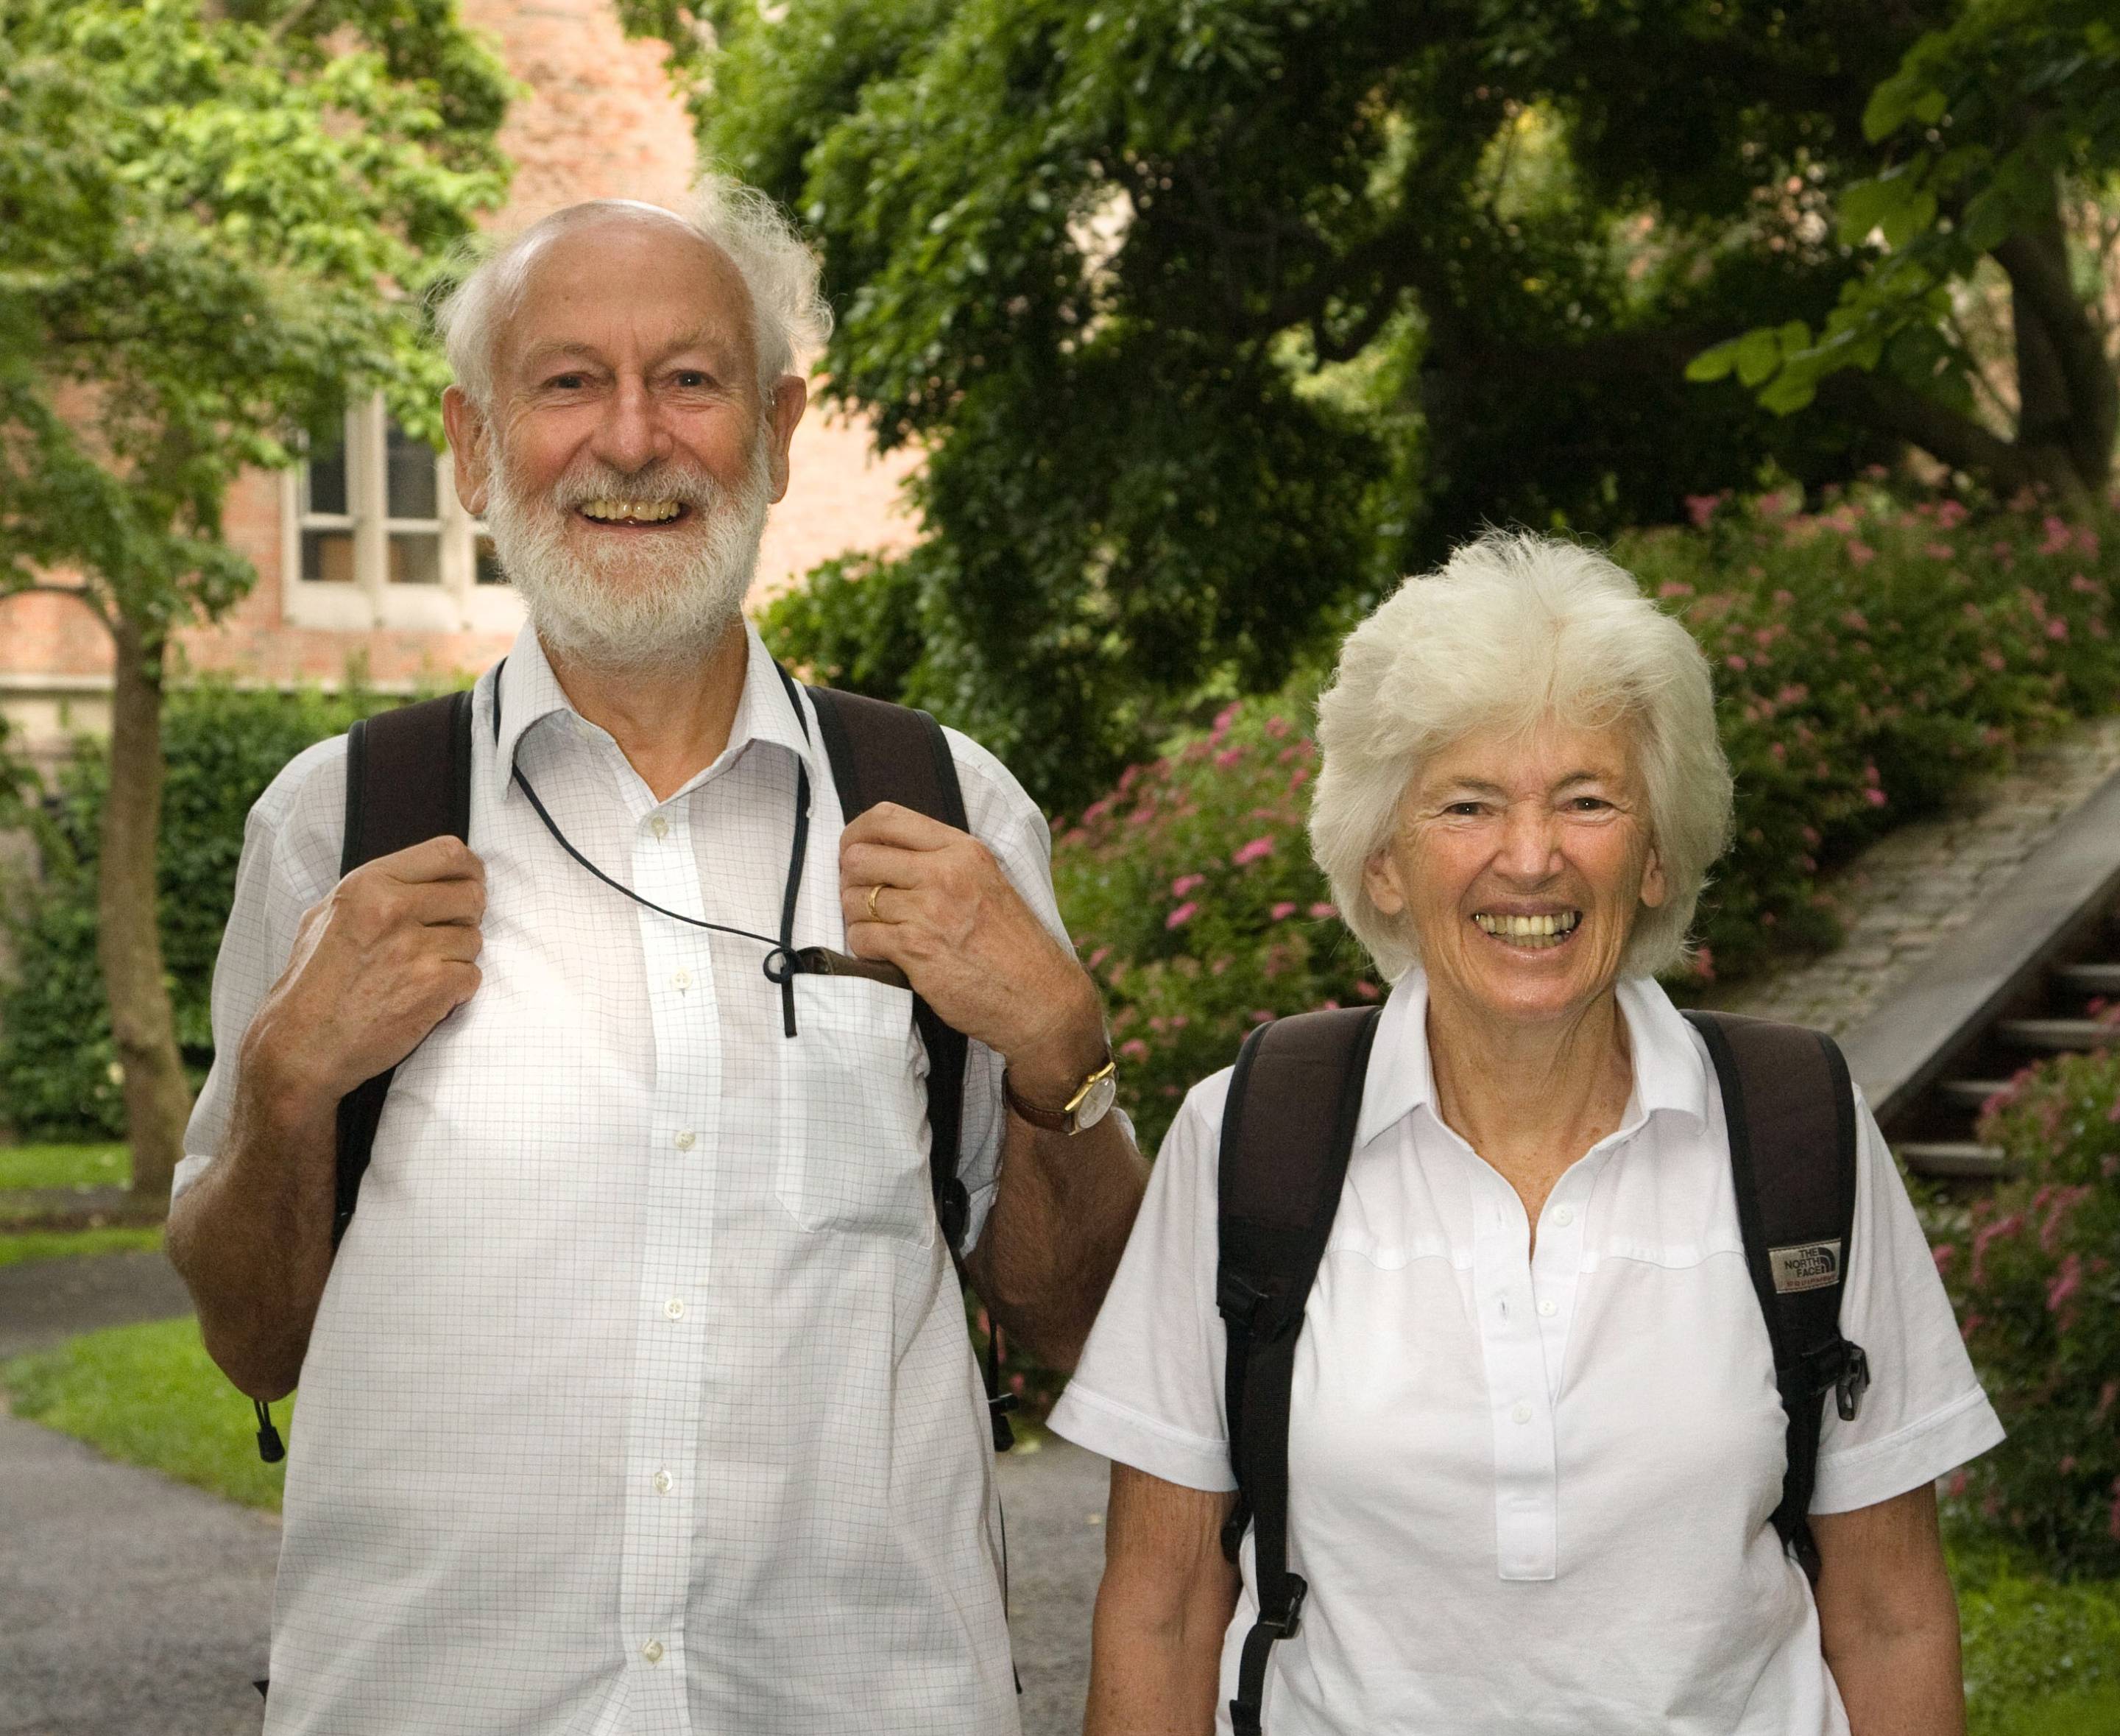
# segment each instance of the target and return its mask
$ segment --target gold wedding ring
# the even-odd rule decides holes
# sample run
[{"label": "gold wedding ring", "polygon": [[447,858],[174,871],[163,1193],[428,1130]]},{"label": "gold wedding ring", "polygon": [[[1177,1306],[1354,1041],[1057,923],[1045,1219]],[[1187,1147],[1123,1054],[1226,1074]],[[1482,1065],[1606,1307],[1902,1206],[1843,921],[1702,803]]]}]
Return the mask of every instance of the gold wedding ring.
[{"label": "gold wedding ring", "polygon": [[882,887],[880,882],[871,887],[867,901],[867,910],[869,920],[880,920],[877,911],[877,900]]}]

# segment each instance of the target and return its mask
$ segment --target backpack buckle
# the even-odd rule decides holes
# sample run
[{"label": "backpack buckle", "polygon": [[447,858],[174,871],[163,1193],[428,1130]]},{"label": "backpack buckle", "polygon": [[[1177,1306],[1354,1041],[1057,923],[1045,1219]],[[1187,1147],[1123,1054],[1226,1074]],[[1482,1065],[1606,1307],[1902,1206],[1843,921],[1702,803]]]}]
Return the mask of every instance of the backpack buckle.
[{"label": "backpack buckle", "polygon": [[1272,1631],[1278,1640],[1293,1639],[1300,1631],[1302,1611],[1308,1591],[1307,1580],[1291,1571],[1285,1575],[1289,1589],[1284,1609],[1277,1613],[1271,1613],[1262,1608],[1258,1617],[1258,1625]]},{"label": "backpack buckle", "polygon": [[1842,1343],[1845,1352],[1841,1369],[1834,1384],[1838,1413],[1843,1422],[1853,1421],[1857,1415],[1861,1399],[1869,1388],[1871,1378],[1866,1352],[1862,1347],[1843,1340]]},{"label": "backpack buckle", "polygon": [[1280,1299],[1260,1290],[1239,1273],[1225,1271],[1217,1278],[1216,1307],[1225,1320],[1258,1338],[1268,1340],[1278,1337],[1288,1324],[1287,1311]]}]

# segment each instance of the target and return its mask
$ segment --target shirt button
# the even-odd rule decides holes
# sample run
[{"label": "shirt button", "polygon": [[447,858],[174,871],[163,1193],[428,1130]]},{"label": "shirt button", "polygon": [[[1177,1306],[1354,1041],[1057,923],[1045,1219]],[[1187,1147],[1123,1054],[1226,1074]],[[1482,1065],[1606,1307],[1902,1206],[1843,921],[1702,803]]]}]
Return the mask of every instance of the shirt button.
[{"label": "shirt button", "polygon": [[668,821],[663,815],[658,813],[650,818],[649,824],[653,835],[659,840],[667,837],[669,829]]},{"label": "shirt button", "polygon": [[1574,1213],[1572,1207],[1563,1205],[1555,1210],[1554,1217],[1555,1223],[1563,1226],[1569,1226],[1574,1222]]},{"label": "shirt button", "polygon": [[664,1655],[664,1648],[659,1641],[651,1639],[642,1647],[642,1656],[651,1665],[659,1664]]},{"label": "shirt button", "polygon": [[672,1475],[665,1469],[658,1469],[653,1477],[653,1485],[657,1492],[667,1494],[670,1492],[673,1485]]},{"label": "shirt button", "polygon": [[667,1317],[673,1321],[682,1319],[686,1310],[686,1305],[681,1299],[672,1298],[664,1304],[664,1312]]},{"label": "shirt button", "polygon": [[1557,1304],[1550,1299],[1540,1301],[1538,1306],[1538,1312],[1542,1317],[1551,1318],[1557,1313]]},{"label": "shirt button", "polygon": [[674,1137],[673,1143],[678,1151],[688,1151],[693,1148],[696,1141],[695,1133],[691,1130],[679,1131]]},{"label": "shirt button", "polygon": [[1532,1408],[1527,1403],[1519,1402],[1513,1408],[1511,1413],[1513,1421],[1519,1424],[1527,1423],[1532,1419]]},{"label": "shirt button", "polygon": [[680,992],[688,989],[692,980],[690,971],[681,969],[674,973],[671,980],[672,986]]}]

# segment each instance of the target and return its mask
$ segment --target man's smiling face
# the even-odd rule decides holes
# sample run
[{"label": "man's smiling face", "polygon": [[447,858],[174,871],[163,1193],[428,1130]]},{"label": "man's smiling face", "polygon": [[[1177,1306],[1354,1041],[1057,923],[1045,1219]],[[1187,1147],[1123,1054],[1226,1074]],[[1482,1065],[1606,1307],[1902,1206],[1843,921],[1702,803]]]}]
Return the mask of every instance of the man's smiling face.
[{"label": "man's smiling face", "polygon": [[766,507],[786,491],[788,445],[806,395],[799,379],[783,379],[769,401],[760,392],[750,292],[729,257],[673,218],[645,211],[601,216],[545,241],[531,260],[515,304],[495,336],[493,404],[483,419],[453,390],[448,403],[460,491],[470,510],[486,513],[503,560],[550,643],[605,663],[690,657],[735,618],[750,579]]}]

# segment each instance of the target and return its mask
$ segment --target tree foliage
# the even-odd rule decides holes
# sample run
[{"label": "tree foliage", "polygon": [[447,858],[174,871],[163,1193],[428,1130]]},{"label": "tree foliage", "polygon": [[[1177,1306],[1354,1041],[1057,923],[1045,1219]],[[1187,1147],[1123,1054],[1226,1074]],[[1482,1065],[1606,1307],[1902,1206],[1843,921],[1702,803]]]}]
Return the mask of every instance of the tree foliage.
[{"label": "tree foliage", "polygon": [[[1914,0],[1883,12],[1833,0],[1589,0],[1564,8],[1356,0],[802,0],[770,9],[723,0],[700,112],[710,153],[797,207],[821,240],[843,317],[824,364],[835,392],[875,416],[884,443],[918,442],[929,459],[918,497],[930,534],[896,575],[897,607],[923,641],[900,691],[980,731],[1055,803],[1086,798],[1156,721],[1276,682],[1338,612],[1488,519],[1608,531],[1681,516],[1684,497],[1751,482],[1764,463],[1811,485],[1845,477],[1908,440],[1978,431],[1942,455],[1970,469],[2011,444],[1956,408],[1910,315],[1885,346],[1892,365],[1821,394],[1798,417],[1751,360],[1738,378],[1689,382],[1687,363],[1729,340],[1809,342],[1890,279],[1888,251],[1836,226],[1913,150],[1891,104],[1918,123],[1943,90],[1953,149],[1979,142],[1989,165],[1943,153],[1967,189],[2109,165],[2094,90],[2099,67],[2054,59],[2099,0]],[[790,604],[783,643],[799,655],[824,645]],[[2078,285],[2071,331],[2092,329]]]},{"label": "tree foliage", "polygon": [[492,141],[511,87],[490,49],[461,29],[449,0],[12,0],[0,12],[0,602],[9,592],[58,590],[93,612],[114,644],[109,795],[104,806],[96,930],[140,1192],[165,1190],[188,1102],[173,1030],[155,915],[155,855],[161,794],[160,690],[171,629],[224,614],[255,576],[221,533],[226,492],[245,468],[288,463],[305,435],[330,430],[351,392],[381,384],[399,396],[408,423],[431,426],[439,365],[425,346],[417,295],[479,209],[497,203],[505,181]]}]

